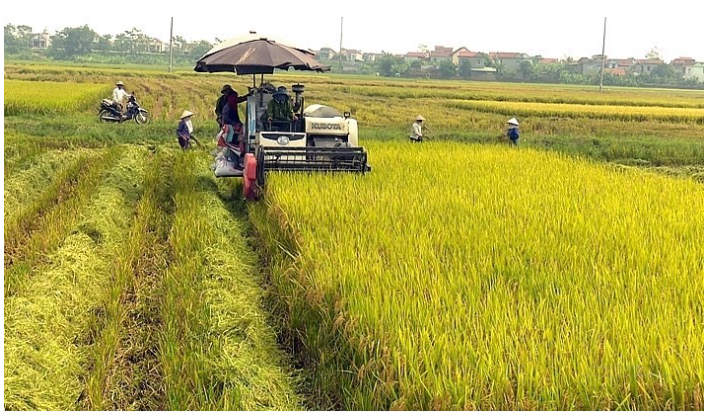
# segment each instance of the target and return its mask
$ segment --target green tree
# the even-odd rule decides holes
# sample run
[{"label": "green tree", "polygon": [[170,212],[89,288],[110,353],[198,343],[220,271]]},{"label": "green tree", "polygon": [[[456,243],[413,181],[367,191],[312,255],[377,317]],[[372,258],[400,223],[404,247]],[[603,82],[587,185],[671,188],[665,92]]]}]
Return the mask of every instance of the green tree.
[{"label": "green tree", "polygon": [[449,78],[454,77],[457,72],[457,68],[455,64],[451,61],[447,60],[442,60],[438,66],[438,71],[441,77],[445,78]]},{"label": "green tree", "polygon": [[66,28],[56,34],[52,39],[52,43],[51,47],[52,53],[55,57],[67,59],[74,59],[78,56],[82,56],[91,53],[95,45],[96,39],[99,37],[96,32],[91,29],[86,25],[80,27]]},{"label": "green tree", "polygon": [[505,66],[501,60],[493,60],[492,66],[489,66],[496,69],[496,75],[497,79],[503,79],[507,76],[507,71]]},{"label": "green tree", "polygon": [[469,59],[461,59],[459,67],[459,72],[460,76],[466,78],[470,78],[472,74],[472,65]]},{"label": "green tree", "polygon": [[483,58],[485,63],[484,62],[485,67],[494,67],[494,63],[489,54],[485,53],[479,53],[479,55]]},{"label": "green tree", "polygon": [[106,51],[110,50],[112,47],[112,35],[108,34],[110,35],[106,35],[98,37],[98,40],[94,48],[95,50]]},{"label": "green tree", "polygon": [[130,39],[129,32],[126,32],[116,35],[113,48],[117,51],[122,52],[128,52],[132,51],[132,44]]},{"label": "green tree", "polygon": [[660,50],[655,46],[644,56],[648,59],[656,59],[663,60],[661,54]]},{"label": "green tree", "polygon": [[534,68],[531,62],[525,60],[520,63],[519,68],[519,73],[521,77],[522,80],[530,80],[533,74]]},{"label": "green tree", "polygon": [[16,25],[8,24],[4,26],[4,54],[16,54],[26,50],[29,50],[31,45],[31,34],[32,30],[30,26],[22,25],[14,26]]},{"label": "green tree", "polygon": [[202,40],[193,47],[190,53],[190,57],[195,60],[199,59],[201,57],[205,54],[213,47],[212,44],[207,41],[203,40]]},{"label": "green tree", "polygon": [[393,77],[397,73],[404,74],[406,67],[410,68],[402,57],[395,56],[389,53],[385,53],[379,60],[378,67],[379,73],[383,76],[389,77]]},{"label": "green tree", "polygon": [[654,81],[658,81],[663,83],[670,84],[677,82],[681,79],[680,73],[677,73],[671,65],[663,63],[659,65],[652,70],[649,77]]}]

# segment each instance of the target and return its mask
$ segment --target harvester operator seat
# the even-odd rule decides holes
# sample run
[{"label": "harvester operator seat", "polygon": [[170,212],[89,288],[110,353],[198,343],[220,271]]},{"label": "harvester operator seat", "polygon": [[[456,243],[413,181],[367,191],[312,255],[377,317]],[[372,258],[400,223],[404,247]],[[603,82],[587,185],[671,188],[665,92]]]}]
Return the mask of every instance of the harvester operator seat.
[{"label": "harvester operator seat", "polygon": [[270,130],[285,131],[292,131],[294,116],[293,104],[285,88],[281,86],[273,95],[262,118],[265,128]]}]

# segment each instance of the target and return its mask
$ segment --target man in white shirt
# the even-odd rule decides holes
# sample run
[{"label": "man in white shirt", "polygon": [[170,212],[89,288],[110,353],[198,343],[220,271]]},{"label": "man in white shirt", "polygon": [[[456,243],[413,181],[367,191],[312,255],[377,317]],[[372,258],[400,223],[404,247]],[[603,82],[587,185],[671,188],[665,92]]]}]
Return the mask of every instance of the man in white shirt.
[{"label": "man in white shirt", "polygon": [[419,143],[423,141],[423,137],[422,128],[423,122],[426,119],[420,115],[418,115],[415,120],[415,121],[412,125],[411,134],[409,138],[411,142],[417,142]]},{"label": "man in white shirt", "polygon": [[124,102],[125,102],[129,95],[124,89],[124,85],[122,81],[116,82],[116,87],[113,91],[113,102],[116,107],[122,112],[124,106]]}]

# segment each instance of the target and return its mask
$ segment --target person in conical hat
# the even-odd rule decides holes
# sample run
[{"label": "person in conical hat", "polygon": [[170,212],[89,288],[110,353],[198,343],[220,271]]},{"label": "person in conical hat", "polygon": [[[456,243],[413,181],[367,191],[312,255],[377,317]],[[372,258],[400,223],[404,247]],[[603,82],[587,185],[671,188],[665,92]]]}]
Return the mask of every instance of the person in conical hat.
[{"label": "person in conical hat", "polygon": [[183,150],[188,150],[191,146],[190,142],[193,138],[192,134],[193,130],[191,119],[194,113],[185,109],[180,117],[180,121],[177,130],[177,135],[180,146]]},{"label": "person in conical hat", "polygon": [[520,137],[519,132],[519,122],[515,117],[507,121],[508,128],[506,133],[509,138],[511,142],[514,146],[518,146],[518,141]]},{"label": "person in conical hat", "polygon": [[420,143],[423,141],[423,134],[422,129],[423,123],[425,119],[422,115],[418,115],[415,119],[414,123],[412,124],[411,131],[409,138],[411,142],[415,142]]}]

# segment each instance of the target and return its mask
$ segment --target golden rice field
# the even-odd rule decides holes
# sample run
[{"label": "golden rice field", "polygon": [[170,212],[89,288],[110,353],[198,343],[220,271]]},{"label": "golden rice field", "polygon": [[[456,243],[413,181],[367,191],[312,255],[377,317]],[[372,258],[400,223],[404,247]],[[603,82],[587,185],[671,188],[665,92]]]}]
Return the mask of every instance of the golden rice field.
[{"label": "golden rice field", "polygon": [[328,368],[316,372],[323,385],[339,379],[347,409],[403,408],[408,409],[695,409],[703,406],[703,189],[700,184],[657,177],[634,171],[619,172],[583,161],[531,151],[452,144],[445,148],[371,143],[369,147],[376,170],[369,177],[273,175],[265,204],[251,205],[259,229],[275,251],[284,244],[290,248],[272,274],[278,299],[299,316],[289,319],[288,327],[298,331],[314,359],[321,358]]},{"label": "golden rice field", "polygon": [[703,124],[705,111],[701,108],[636,107],[628,106],[565,104],[540,103],[536,102],[511,102],[451,100],[445,105],[455,108],[469,109],[482,112],[521,116],[559,117],[578,118],[609,119],[621,121],[640,121],[655,120],[679,123],[686,122],[692,122]]},{"label": "golden rice field", "polygon": [[74,84],[63,82],[32,82],[17,80],[5,80],[4,84],[6,97],[4,110],[5,116],[29,113],[47,114],[52,113],[68,113],[86,109],[98,99],[108,95],[112,89],[108,86],[99,84]]},{"label": "golden rice field", "polygon": [[[703,92],[672,90],[612,89],[601,95],[589,87],[393,79],[291,73],[272,76],[274,84],[305,83],[307,103],[323,103],[354,113],[374,171],[368,175],[270,174],[264,201],[245,203],[238,180],[216,179],[210,169],[215,97],[225,82],[244,92],[251,79],[224,75],[168,74],[155,69],[88,67],[53,64],[5,63],[4,206],[4,408],[10,410],[206,410],[381,409],[704,410],[703,273]],[[122,79],[155,121],[149,125],[99,123],[95,114],[100,98],[109,97],[114,81]],[[174,130],[181,110],[195,111],[195,132],[205,147],[186,153],[178,150]],[[417,146],[405,142],[411,118],[421,112],[427,117],[429,141]],[[508,115],[521,119],[521,148],[499,143]]]}]

